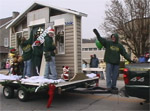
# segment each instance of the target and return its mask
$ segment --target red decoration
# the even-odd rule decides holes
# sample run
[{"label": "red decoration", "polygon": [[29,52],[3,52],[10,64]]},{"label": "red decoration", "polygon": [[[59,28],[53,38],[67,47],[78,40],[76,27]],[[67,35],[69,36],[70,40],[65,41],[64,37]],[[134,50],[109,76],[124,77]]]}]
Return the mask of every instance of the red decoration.
[{"label": "red decoration", "polygon": [[40,41],[35,41],[35,43],[40,43]]},{"label": "red decoration", "polygon": [[11,49],[10,52],[15,52],[17,50],[15,49]]},{"label": "red decoration", "polygon": [[55,30],[53,29],[51,29],[47,32],[50,33],[54,33]]},{"label": "red decoration", "polygon": [[61,74],[61,78],[67,81],[69,80],[69,70],[70,70],[68,66],[64,66],[62,67],[63,69],[63,74]]},{"label": "red decoration", "polygon": [[[100,86],[99,85],[99,78],[96,84],[96,87]],[[96,76],[100,78],[100,74],[96,74]]]},{"label": "red decoration", "polygon": [[49,93],[49,98],[47,106],[47,108],[49,108],[53,100],[54,95],[56,87],[54,84],[49,84],[49,88],[48,95]]}]

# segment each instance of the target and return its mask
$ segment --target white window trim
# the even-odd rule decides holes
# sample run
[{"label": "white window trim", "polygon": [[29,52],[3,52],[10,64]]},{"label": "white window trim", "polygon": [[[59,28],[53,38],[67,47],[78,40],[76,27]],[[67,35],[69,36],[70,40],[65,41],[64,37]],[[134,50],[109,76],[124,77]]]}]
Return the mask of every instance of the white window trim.
[{"label": "white window trim", "polygon": [[47,21],[43,18],[44,19],[33,20],[35,21],[30,21],[28,26],[30,27],[31,26],[40,25],[41,24],[45,24],[46,22]]},{"label": "white window trim", "polygon": [[16,41],[15,39],[16,43],[15,47],[16,49],[18,45],[17,40],[17,34],[20,33],[21,33],[23,37],[23,31],[20,31],[15,33],[15,37]]},{"label": "white window trim", "polygon": [[4,41],[4,47],[8,47],[9,45],[8,41],[8,37],[6,38],[5,36]]},{"label": "white window trim", "polygon": [[[66,37],[65,32],[65,25],[63,24],[59,25],[61,24],[57,25],[54,25],[54,30],[55,28],[56,27],[63,26],[64,30],[64,52],[60,53],[57,52],[56,55],[64,55],[65,53],[65,35]],[[54,41],[55,43],[57,42],[55,41]],[[57,50],[58,50],[58,49],[57,48]]]}]

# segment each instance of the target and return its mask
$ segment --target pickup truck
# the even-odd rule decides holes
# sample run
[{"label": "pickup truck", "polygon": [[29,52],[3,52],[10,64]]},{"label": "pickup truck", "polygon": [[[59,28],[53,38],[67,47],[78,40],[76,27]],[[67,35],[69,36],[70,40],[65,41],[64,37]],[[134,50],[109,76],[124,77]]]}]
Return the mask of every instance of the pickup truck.
[{"label": "pickup truck", "polygon": [[130,64],[125,66],[123,73],[123,76],[125,85],[124,89],[125,88],[124,92],[126,96],[136,97],[144,99],[149,102],[150,98],[150,64],[148,63],[138,63],[134,64]]}]

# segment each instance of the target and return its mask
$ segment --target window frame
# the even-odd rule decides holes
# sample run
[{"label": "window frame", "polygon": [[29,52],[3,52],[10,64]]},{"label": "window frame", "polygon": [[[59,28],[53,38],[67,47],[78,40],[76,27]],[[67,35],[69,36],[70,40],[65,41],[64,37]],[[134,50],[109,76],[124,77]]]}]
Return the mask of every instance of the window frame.
[{"label": "window frame", "polygon": [[4,47],[9,47],[9,42],[8,44],[9,40],[8,42],[8,37],[6,38],[5,36],[4,41]]},{"label": "window frame", "polygon": [[16,39],[15,37],[16,41],[16,46],[15,47],[17,50],[19,55],[22,55],[22,50],[19,44],[18,43],[18,34],[21,34],[21,39],[23,36],[23,32],[25,31],[20,31],[15,33]]},{"label": "window frame", "polygon": [[[64,55],[65,53],[65,25],[61,24],[63,25],[56,25],[54,26],[55,34],[55,40],[54,41],[56,45],[56,55]],[[56,37],[58,33],[58,29],[56,28],[61,27],[62,27],[61,33],[63,30],[63,51],[62,52],[59,50],[60,46],[59,45],[61,44],[58,44],[58,40],[57,42]],[[60,42],[59,41],[59,43],[60,43]]]}]

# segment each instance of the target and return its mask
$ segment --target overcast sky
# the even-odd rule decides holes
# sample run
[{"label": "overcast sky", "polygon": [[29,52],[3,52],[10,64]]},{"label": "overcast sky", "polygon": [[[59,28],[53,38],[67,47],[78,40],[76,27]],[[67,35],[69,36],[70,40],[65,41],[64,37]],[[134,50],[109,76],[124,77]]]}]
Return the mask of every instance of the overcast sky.
[{"label": "overcast sky", "polygon": [[[103,23],[105,15],[106,5],[106,4],[110,3],[110,0],[0,0],[0,19],[12,16],[12,12],[15,11],[22,12],[28,8],[34,1],[37,1],[48,2],[55,6],[61,7],[63,8],[67,8],[82,12],[88,14],[88,17],[83,17],[82,22],[82,38],[93,38],[95,36],[93,32],[92,33],[93,28],[98,28],[101,23]],[[104,32],[103,34],[101,30],[99,30],[102,36],[103,35],[104,37]]]}]

